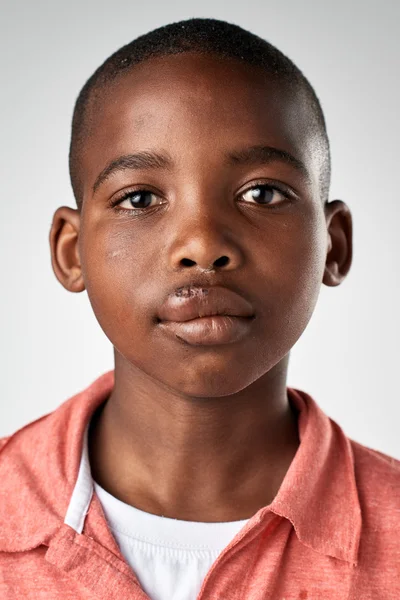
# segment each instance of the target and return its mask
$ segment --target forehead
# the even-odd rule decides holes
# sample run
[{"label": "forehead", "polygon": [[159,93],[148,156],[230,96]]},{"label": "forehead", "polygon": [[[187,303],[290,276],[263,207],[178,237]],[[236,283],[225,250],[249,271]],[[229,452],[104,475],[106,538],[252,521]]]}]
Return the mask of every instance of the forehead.
[{"label": "forehead", "polygon": [[312,179],[318,180],[318,166],[314,128],[310,126],[312,117],[304,93],[275,78],[260,68],[247,65],[231,59],[194,53],[186,53],[150,59],[136,66],[107,86],[93,103],[90,112],[90,125],[83,158],[84,188],[86,192],[106,164],[122,155],[145,150],[165,151],[171,156],[177,168],[185,168],[190,162],[206,169],[218,164],[219,158],[230,152],[247,146],[268,145],[288,152],[304,163]]}]

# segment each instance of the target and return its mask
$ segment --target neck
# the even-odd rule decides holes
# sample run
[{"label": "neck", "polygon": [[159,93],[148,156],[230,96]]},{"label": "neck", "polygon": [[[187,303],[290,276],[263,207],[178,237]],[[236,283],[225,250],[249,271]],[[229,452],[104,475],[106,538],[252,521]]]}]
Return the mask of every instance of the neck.
[{"label": "neck", "polygon": [[93,417],[89,433],[89,453],[93,478],[107,491],[124,502],[151,513],[191,521],[230,521],[249,518],[260,508],[269,504],[276,494],[299,445],[296,416],[288,400],[286,386],[288,356],[260,379],[236,394],[222,397],[198,398],[183,396],[151,379],[116,353],[114,388],[107,402],[102,405]]}]

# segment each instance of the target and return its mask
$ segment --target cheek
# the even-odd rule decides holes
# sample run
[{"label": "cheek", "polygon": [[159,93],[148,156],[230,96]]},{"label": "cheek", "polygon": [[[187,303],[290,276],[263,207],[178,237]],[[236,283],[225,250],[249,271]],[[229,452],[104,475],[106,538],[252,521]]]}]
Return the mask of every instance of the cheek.
[{"label": "cheek", "polygon": [[261,295],[266,298],[266,321],[271,328],[270,335],[280,342],[282,349],[287,351],[294,345],[305,329],[313,313],[320,292],[326,259],[326,235],[323,214],[318,210],[305,215],[295,221],[284,231],[277,232],[277,237],[274,244],[269,247],[268,253],[269,257],[264,262],[264,273],[260,279],[264,282],[264,289]]},{"label": "cheek", "polygon": [[121,229],[117,232],[113,232],[107,229],[107,234],[99,228],[86,235],[86,241],[82,249],[82,264],[85,283],[89,299],[98,322],[112,343],[117,347],[125,336],[127,330],[132,331],[132,338],[145,333],[148,319],[144,319],[148,302],[142,285],[152,273],[154,262],[147,252],[144,244],[140,242],[139,235],[135,238],[131,231]]}]

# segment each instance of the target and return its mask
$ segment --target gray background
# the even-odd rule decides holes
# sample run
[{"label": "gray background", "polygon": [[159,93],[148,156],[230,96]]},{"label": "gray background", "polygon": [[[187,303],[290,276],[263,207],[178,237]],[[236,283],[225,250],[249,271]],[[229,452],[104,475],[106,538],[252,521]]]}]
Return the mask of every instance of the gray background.
[{"label": "gray background", "polygon": [[151,2],[114,0],[106,3],[91,0],[1,2],[0,24],[1,94],[1,135],[0,142],[2,178],[1,253],[1,335],[2,395],[0,407],[0,435],[7,434],[50,411],[113,366],[112,347],[95,320],[86,294],[68,294],[56,280],[51,270],[48,236],[54,210],[63,203],[75,207],[68,176],[67,161],[72,106],[83,83],[109,54],[138,35],[163,24],[192,16],[221,18],[234,22],[269,40],[296,62],[316,89],[326,116],[333,157],[333,179],[330,197],[344,199],[352,210],[354,221],[354,263],[347,280],[337,288],[322,287],[319,302],[309,326],[292,351],[288,385],[306,390],[349,436],[366,445],[400,458],[398,373],[400,316],[399,257],[399,181],[400,97],[399,74],[400,37],[399,32],[400,3],[388,0],[379,2],[353,1],[277,0]]}]

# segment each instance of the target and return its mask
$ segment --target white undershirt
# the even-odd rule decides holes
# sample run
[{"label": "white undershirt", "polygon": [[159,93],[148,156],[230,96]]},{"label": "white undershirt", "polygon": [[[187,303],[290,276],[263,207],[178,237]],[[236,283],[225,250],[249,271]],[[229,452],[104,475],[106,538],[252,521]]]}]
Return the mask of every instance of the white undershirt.
[{"label": "white undershirt", "polygon": [[94,490],[102,505],[106,518],[123,555],[133,570],[146,594],[153,600],[196,600],[203,581],[211,566],[221,552],[249,520],[217,523],[206,523],[177,520],[154,515],[140,510],[122,502],[110,494],[94,482]]}]

